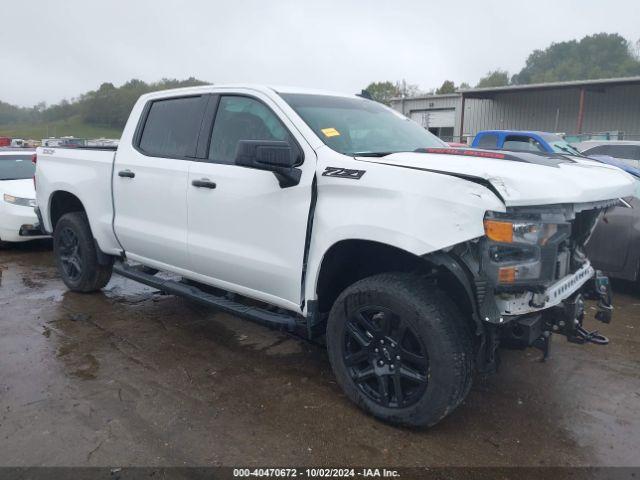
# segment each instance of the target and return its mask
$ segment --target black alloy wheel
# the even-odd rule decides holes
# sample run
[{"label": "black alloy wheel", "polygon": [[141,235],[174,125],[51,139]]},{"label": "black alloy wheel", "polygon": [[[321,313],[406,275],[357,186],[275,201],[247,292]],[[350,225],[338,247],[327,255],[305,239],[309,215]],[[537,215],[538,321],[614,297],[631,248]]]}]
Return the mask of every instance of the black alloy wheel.
[{"label": "black alloy wheel", "polygon": [[386,308],[376,306],[362,308],[349,318],[344,329],[344,340],[343,357],[351,378],[365,396],[381,406],[392,408],[402,408],[412,405],[420,399],[427,387],[429,362],[426,350],[408,324],[398,315]]},{"label": "black alloy wheel", "polygon": [[65,228],[61,230],[60,235],[59,258],[60,264],[66,276],[72,281],[77,281],[82,276],[83,270],[83,266],[82,251],[79,239],[75,232],[70,228]]}]

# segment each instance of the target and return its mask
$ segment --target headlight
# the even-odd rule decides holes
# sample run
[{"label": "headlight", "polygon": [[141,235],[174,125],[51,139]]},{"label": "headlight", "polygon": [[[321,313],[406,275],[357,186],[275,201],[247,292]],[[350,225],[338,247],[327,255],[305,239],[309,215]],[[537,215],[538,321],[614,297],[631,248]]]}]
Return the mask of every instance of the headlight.
[{"label": "headlight", "polygon": [[484,224],[486,234],[488,238],[496,242],[509,243],[525,243],[535,245],[545,245],[549,239],[558,232],[558,228],[557,224],[508,220],[485,219]]},{"label": "headlight", "polygon": [[484,249],[484,254],[483,270],[499,285],[536,284],[545,282],[553,278],[555,271],[559,244],[570,235],[570,227],[568,223],[554,223],[538,215],[523,215],[519,216],[500,213],[488,212],[484,221],[485,234],[487,239]]},{"label": "headlight", "polygon": [[30,207],[35,207],[36,203],[35,199],[32,199],[20,197],[16,197],[8,194],[4,194],[3,198],[5,202],[16,205]]}]

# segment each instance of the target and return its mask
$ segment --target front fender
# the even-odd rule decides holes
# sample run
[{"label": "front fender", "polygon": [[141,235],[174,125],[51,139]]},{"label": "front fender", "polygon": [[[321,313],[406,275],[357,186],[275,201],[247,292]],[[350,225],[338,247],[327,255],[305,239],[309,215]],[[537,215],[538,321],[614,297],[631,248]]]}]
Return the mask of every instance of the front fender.
[{"label": "front fender", "polygon": [[382,165],[353,161],[353,165],[345,164],[345,168],[366,168],[366,172],[357,180],[322,176],[318,176],[318,198],[314,216],[305,280],[305,299],[314,300],[319,273],[324,255],[333,245],[345,240],[366,240],[388,245],[421,257],[485,235],[483,221],[487,210],[504,211],[504,204],[487,188],[463,179],[446,175],[413,171]]}]

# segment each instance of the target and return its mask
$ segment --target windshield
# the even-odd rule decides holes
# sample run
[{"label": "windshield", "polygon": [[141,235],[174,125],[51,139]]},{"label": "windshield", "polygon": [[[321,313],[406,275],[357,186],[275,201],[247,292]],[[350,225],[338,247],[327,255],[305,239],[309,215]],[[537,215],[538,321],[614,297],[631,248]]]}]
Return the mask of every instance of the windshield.
[{"label": "windshield", "polygon": [[35,166],[31,160],[31,155],[2,155],[0,158],[0,181],[5,180],[27,179],[33,177],[35,170]]},{"label": "windshield", "polygon": [[322,140],[329,148],[346,155],[381,156],[398,152],[412,152],[419,148],[436,147],[448,147],[445,143],[419,125],[397,112],[379,103],[362,98],[345,97],[305,94],[282,94],[283,99],[290,105],[303,120]]},{"label": "windshield", "polygon": [[542,137],[549,143],[549,144],[556,153],[576,155],[580,156],[584,156],[582,153],[559,136],[555,135],[546,135]]}]

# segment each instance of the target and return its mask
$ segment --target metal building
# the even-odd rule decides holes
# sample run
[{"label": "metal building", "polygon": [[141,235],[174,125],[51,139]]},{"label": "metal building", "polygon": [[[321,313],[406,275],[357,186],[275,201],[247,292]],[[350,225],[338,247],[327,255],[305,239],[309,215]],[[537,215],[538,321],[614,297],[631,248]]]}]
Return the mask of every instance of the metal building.
[{"label": "metal building", "polygon": [[640,139],[640,77],[563,82],[461,90],[454,94],[442,95],[432,95],[392,100],[392,107],[408,116],[445,140],[470,141],[478,131],[489,129],[505,129],[536,130],[563,133],[570,137],[586,139],[592,134],[604,134],[613,139]]}]

